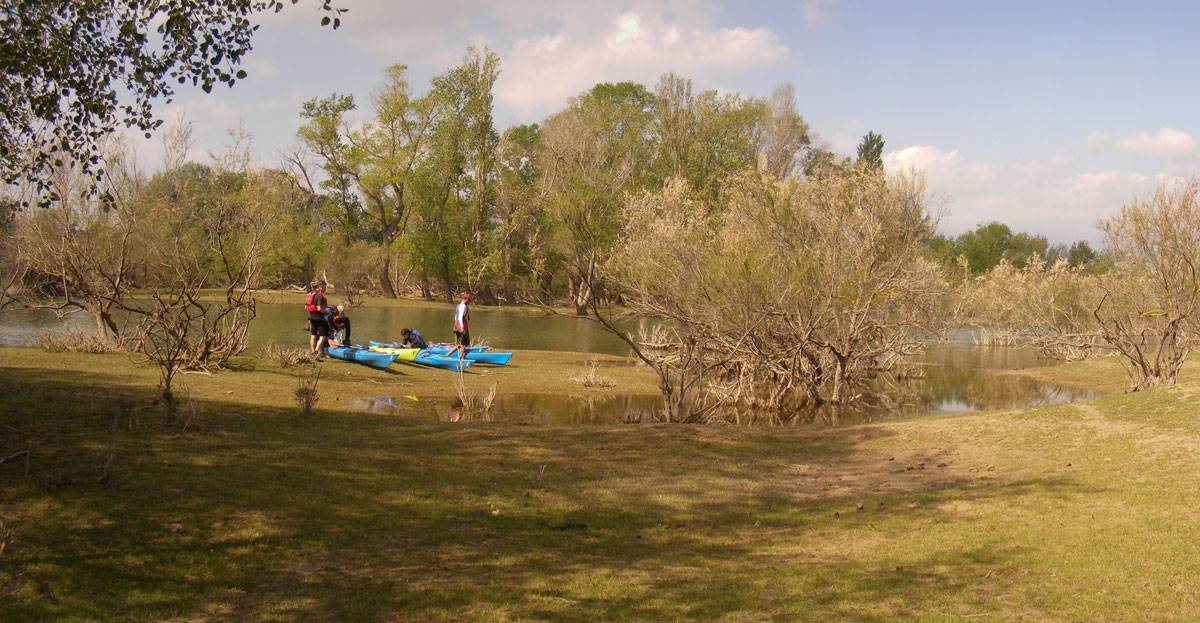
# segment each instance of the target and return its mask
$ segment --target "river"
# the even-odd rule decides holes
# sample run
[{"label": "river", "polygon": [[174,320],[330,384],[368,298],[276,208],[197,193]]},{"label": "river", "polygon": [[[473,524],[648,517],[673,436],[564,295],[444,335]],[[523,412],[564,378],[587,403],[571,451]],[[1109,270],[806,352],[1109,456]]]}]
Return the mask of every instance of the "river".
[{"label": "river", "polygon": [[[901,404],[856,409],[835,415],[822,410],[791,421],[848,423],[882,417],[909,417],[938,413],[1019,408],[1034,405],[1077,401],[1094,396],[1089,391],[1055,385],[1004,372],[1049,364],[1029,349],[977,346],[961,335],[960,339],[933,345],[915,360],[925,374],[907,384]],[[627,355],[626,345],[593,322],[581,318],[475,307],[472,311],[474,339],[484,339],[499,348],[567,351]],[[640,418],[657,406],[657,397],[623,396],[602,399],[566,396],[510,395],[499,398],[493,410],[497,418],[536,423],[600,423]],[[430,340],[450,340],[450,308],[417,303],[398,306],[369,306],[352,310],[355,341],[398,339],[402,328],[415,326]],[[307,341],[302,310],[296,305],[260,304],[249,335],[251,353],[270,341],[301,346]],[[0,345],[24,345],[42,332],[74,328],[90,332],[94,326],[87,316],[75,316],[64,322],[48,311],[10,310],[0,313]],[[366,401],[365,408],[389,410],[395,402],[381,396],[379,401]],[[445,405],[424,406],[420,411],[431,418],[446,412]],[[399,409],[412,412],[412,405],[399,405]]]}]

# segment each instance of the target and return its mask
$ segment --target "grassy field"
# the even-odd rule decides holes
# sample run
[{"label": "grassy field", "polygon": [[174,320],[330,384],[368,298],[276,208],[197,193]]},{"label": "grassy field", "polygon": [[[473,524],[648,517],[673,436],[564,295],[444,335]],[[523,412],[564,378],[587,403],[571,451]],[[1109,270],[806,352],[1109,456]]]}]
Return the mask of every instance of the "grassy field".
[{"label": "grassy field", "polygon": [[[245,361],[234,371],[184,378],[198,426],[185,434],[164,429],[149,409],[156,376],[120,355],[51,354],[29,349],[0,349],[0,370],[10,382],[0,395],[1,455],[32,438],[36,444],[27,479],[20,462],[0,465],[0,510],[15,533],[0,558],[0,586],[16,587],[0,604],[0,621],[76,620],[267,621],[643,621],[647,620],[792,621],[1095,621],[1195,620],[1200,617],[1200,541],[1194,537],[1200,521],[1200,426],[1195,408],[1200,382],[1191,374],[1177,388],[1022,411],[940,417],[831,430],[752,429],[680,426],[535,427],[485,423],[450,424],[353,411],[348,400],[369,392],[434,398],[455,392],[447,373],[409,369],[389,373],[325,362],[318,412],[304,418],[292,403],[293,373],[262,362]],[[619,382],[615,389],[585,390],[569,379],[588,355],[559,353],[535,363],[531,353],[518,353],[512,369],[467,376],[469,389],[555,393],[654,391],[645,370],[613,364],[603,371]],[[1119,368],[1106,361],[1031,372],[1105,388],[1120,388]],[[125,430],[131,412],[140,419],[135,431]],[[112,415],[121,417],[119,433],[109,430]]]}]

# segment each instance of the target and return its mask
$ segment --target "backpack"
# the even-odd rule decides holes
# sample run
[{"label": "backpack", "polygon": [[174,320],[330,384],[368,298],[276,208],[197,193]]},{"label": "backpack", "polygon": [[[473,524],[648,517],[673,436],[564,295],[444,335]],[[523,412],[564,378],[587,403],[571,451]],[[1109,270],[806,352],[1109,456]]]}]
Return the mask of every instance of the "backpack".
[{"label": "backpack", "polygon": [[306,312],[310,313],[319,312],[320,308],[316,305],[315,300],[318,293],[315,291],[308,293],[305,303],[305,308]]}]

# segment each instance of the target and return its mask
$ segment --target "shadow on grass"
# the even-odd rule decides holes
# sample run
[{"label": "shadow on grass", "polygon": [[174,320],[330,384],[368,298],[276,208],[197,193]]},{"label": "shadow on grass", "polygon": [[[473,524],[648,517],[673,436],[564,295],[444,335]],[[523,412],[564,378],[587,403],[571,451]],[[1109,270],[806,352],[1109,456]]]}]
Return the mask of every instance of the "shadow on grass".
[{"label": "shadow on grass", "polygon": [[[103,620],[395,620],[529,619],[556,620],[654,620],[839,616],[864,619],[922,611],[945,602],[982,606],[988,596],[974,591],[987,571],[1014,565],[1023,552],[1000,544],[972,544],[919,553],[904,560],[839,553],[827,540],[854,542],[882,521],[892,529],[955,520],[940,502],[1017,500],[1033,491],[1076,492],[1067,481],[991,482],[951,475],[901,479],[886,459],[865,455],[860,446],[890,432],[871,427],[832,431],[753,431],[691,427],[544,428],[406,423],[393,417],[325,410],[305,419],[287,408],[196,398],[206,426],[200,434],[169,434],[150,420],[137,432],[119,434],[111,478],[102,484],[91,478],[111,448],[107,415],[153,399],[153,389],[122,384],[100,373],[0,368],[5,378],[20,379],[21,391],[0,393],[0,422],[32,431],[44,449],[28,481],[8,465],[0,466],[6,512],[18,522],[17,541],[4,554],[3,565],[23,573],[22,589],[0,605],[0,620],[98,619]],[[866,477],[828,489],[825,473],[864,471]],[[806,481],[791,473],[800,467],[817,476]],[[885,490],[873,485],[891,478],[896,486]],[[76,476],[46,479],[51,472]]]}]

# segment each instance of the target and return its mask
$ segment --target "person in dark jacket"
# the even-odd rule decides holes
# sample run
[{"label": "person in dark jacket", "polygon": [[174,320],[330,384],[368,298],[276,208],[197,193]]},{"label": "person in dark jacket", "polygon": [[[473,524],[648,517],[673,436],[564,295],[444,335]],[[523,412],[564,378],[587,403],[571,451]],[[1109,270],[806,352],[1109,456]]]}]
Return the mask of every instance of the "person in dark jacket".
[{"label": "person in dark jacket", "polygon": [[409,348],[426,348],[428,344],[419,331],[415,329],[405,328],[401,331],[403,346]]},{"label": "person in dark jacket", "polygon": [[346,312],[345,304],[340,304],[332,310],[329,321],[332,331],[330,341],[332,343],[336,342],[342,346],[347,346],[351,345],[351,321]]}]

